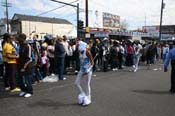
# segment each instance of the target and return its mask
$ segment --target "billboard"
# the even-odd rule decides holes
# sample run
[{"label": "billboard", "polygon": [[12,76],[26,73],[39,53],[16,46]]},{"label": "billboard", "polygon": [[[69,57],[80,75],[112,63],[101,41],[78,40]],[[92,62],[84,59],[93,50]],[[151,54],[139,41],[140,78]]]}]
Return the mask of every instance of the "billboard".
[{"label": "billboard", "polygon": [[175,34],[175,25],[163,25],[162,28],[162,33],[165,34]]},{"label": "billboard", "polygon": [[159,33],[159,26],[143,26],[143,31],[149,33],[155,34]]},{"label": "billboard", "polygon": [[[175,34],[175,25],[162,25],[161,32],[163,34]],[[159,33],[160,27],[161,26],[143,26],[143,31],[149,33]]]},{"label": "billboard", "polygon": [[103,14],[103,27],[106,28],[120,28],[120,16],[116,15],[115,15],[108,13],[103,12],[102,16]]}]

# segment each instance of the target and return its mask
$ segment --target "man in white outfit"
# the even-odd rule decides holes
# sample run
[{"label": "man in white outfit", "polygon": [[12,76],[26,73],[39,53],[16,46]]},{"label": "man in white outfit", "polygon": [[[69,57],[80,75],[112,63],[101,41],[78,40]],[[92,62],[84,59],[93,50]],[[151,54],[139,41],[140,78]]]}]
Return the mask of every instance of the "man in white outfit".
[{"label": "man in white outfit", "polygon": [[135,50],[134,59],[134,71],[135,73],[138,69],[138,64],[139,66],[140,57],[142,56],[141,49],[142,51],[142,47],[138,42],[137,45],[134,46],[134,52]]},{"label": "man in white outfit", "polygon": [[[86,106],[90,104],[91,102],[91,89],[90,85],[92,74],[92,69],[94,62],[93,63],[93,58],[90,51],[87,48],[87,44],[85,42],[81,41],[79,41],[78,47],[80,59],[80,70],[78,74],[76,79],[75,84],[77,87],[80,93],[78,96],[78,103],[84,106]],[[81,79],[84,78],[85,86],[85,92],[82,88],[80,84],[81,84]]]}]

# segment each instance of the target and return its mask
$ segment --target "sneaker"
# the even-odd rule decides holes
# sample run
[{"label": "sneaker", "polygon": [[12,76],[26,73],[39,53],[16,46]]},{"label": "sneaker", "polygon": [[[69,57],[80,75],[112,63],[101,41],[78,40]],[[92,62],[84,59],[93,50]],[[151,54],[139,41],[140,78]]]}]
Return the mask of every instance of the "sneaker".
[{"label": "sneaker", "polygon": [[115,71],[119,70],[117,69],[119,68],[115,68]]},{"label": "sneaker", "polygon": [[118,68],[114,68],[111,70],[116,71],[118,70]]},{"label": "sneaker", "polygon": [[86,94],[82,93],[78,95],[78,104],[81,105],[82,105],[84,100],[85,95]]},{"label": "sneaker", "polygon": [[11,92],[20,92],[22,90],[18,88],[14,88],[16,89],[11,90]]},{"label": "sneaker", "polygon": [[22,91],[23,92],[20,92],[19,96],[22,97],[26,94],[26,93]]},{"label": "sneaker", "polygon": [[77,69],[76,71],[75,69],[75,73],[78,73]]},{"label": "sneaker", "polygon": [[28,98],[32,96],[32,94],[28,93],[27,93],[23,96],[26,98]]},{"label": "sneaker", "polygon": [[66,80],[65,76],[63,79],[64,80]]},{"label": "sneaker", "polygon": [[52,73],[51,76],[55,76],[56,75]]},{"label": "sneaker", "polygon": [[5,90],[5,91],[9,91],[10,89],[10,87],[6,87]]},{"label": "sneaker", "polygon": [[91,104],[91,100],[87,98],[89,97],[85,96],[83,102],[82,106],[89,106],[87,105]]}]

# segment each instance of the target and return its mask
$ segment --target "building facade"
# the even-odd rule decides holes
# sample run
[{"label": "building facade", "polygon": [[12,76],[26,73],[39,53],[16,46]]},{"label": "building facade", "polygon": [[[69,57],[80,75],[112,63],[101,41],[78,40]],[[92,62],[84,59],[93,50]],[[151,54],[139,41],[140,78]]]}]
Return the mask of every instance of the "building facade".
[{"label": "building facade", "polygon": [[68,21],[64,19],[53,18],[43,17],[33,16],[17,14],[14,14],[14,15],[11,21],[11,31],[15,33],[23,33],[29,36],[30,34],[34,32],[40,34],[52,34],[53,36],[60,35],[65,35],[69,34],[72,30],[73,29],[73,25]]},{"label": "building facade", "polygon": [[[0,35],[2,35],[6,33],[7,33],[7,20],[5,18],[1,18],[3,19],[0,19]],[[11,26],[9,24],[9,32],[11,32]],[[9,21],[10,23],[10,20]]]}]

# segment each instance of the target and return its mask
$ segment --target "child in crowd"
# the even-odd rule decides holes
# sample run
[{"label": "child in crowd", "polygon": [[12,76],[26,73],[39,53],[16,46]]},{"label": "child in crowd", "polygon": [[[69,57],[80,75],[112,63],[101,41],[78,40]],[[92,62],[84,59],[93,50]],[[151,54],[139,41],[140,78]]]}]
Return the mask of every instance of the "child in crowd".
[{"label": "child in crowd", "polygon": [[49,60],[47,56],[47,53],[45,48],[43,48],[41,52],[42,66],[41,73],[42,71],[42,76],[44,79],[47,75],[48,77],[49,64]]}]

